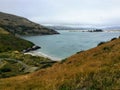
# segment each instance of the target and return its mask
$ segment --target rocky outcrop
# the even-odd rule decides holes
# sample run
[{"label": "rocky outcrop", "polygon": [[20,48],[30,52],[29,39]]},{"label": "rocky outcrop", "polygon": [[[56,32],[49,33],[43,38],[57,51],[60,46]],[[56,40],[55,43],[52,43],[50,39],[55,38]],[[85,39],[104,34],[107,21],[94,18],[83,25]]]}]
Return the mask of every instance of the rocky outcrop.
[{"label": "rocky outcrop", "polygon": [[0,27],[1,27],[14,34],[25,35],[45,35],[60,34],[58,32],[52,29],[47,28],[43,26],[33,22],[25,18],[19,16],[8,14],[1,12],[0,13]]},{"label": "rocky outcrop", "polygon": [[32,48],[28,48],[24,50],[23,49],[23,53],[25,53],[36,50],[42,48],[39,46],[33,45],[35,46],[30,47]]}]

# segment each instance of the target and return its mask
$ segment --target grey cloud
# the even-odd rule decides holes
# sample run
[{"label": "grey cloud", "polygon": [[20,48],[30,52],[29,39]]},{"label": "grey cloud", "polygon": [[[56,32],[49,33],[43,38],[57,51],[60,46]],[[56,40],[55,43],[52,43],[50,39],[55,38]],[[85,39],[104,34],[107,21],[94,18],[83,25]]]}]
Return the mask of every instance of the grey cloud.
[{"label": "grey cloud", "polygon": [[120,0],[0,0],[0,11],[1,11],[14,14],[21,16],[23,16],[37,22],[44,23],[66,23],[88,23],[97,24],[95,23],[102,24],[115,23],[116,25],[116,22],[119,23],[120,15],[120,11],[119,13],[120,7]]}]

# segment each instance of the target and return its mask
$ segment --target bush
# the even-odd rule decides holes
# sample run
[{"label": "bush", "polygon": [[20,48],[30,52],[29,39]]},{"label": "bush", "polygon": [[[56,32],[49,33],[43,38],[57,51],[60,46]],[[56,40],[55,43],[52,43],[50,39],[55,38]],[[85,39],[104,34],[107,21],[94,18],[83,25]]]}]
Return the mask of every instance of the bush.
[{"label": "bush", "polygon": [[84,50],[80,51],[75,54],[78,54],[84,52]]},{"label": "bush", "polygon": [[1,72],[10,72],[12,70],[9,68],[2,68],[0,71]]},{"label": "bush", "polygon": [[109,47],[104,47],[103,50],[106,51],[110,51],[112,49]]},{"label": "bush", "polygon": [[106,43],[107,42],[101,42],[96,46],[99,46]]},{"label": "bush", "polygon": [[60,90],[71,90],[70,86],[68,86],[64,84],[60,86],[59,89]]},{"label": "bush", "polygon": [[118,38],[112,38],[111,41],[115,40],[116,39]]},{"label": "bush", "polygon": [[64,59],[60,62],[61,64],[65,62],[67,59],[66,57],[65,59]]}]

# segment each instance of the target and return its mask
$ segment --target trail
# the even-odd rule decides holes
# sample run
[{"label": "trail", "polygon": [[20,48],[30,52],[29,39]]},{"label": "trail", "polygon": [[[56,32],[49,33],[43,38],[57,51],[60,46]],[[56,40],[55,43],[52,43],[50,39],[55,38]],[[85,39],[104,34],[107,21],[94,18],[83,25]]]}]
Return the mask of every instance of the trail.
[{"label": "trail", "polygon": [[33,67],[28,65],[21,61],[16,59],[6,58],[0,58],[0,62],[3,60],[9,61],[13,61],[22,65],[24,69],[24,72],[33,72],[37,70],[39,68],[37,67]]}]

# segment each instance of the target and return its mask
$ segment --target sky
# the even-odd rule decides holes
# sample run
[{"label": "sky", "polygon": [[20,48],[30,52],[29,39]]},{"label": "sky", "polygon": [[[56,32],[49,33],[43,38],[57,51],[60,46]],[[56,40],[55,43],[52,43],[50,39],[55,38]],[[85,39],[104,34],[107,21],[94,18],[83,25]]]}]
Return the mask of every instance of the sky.
[{"label": "sky", "polygon": [[120,21],[120,0],[0,0],[0,11],[3,12],[14,14],[20,16],[25,17],[35,22],[37,22],[43,24],[88,24],[105,25],[119,25]]}]

